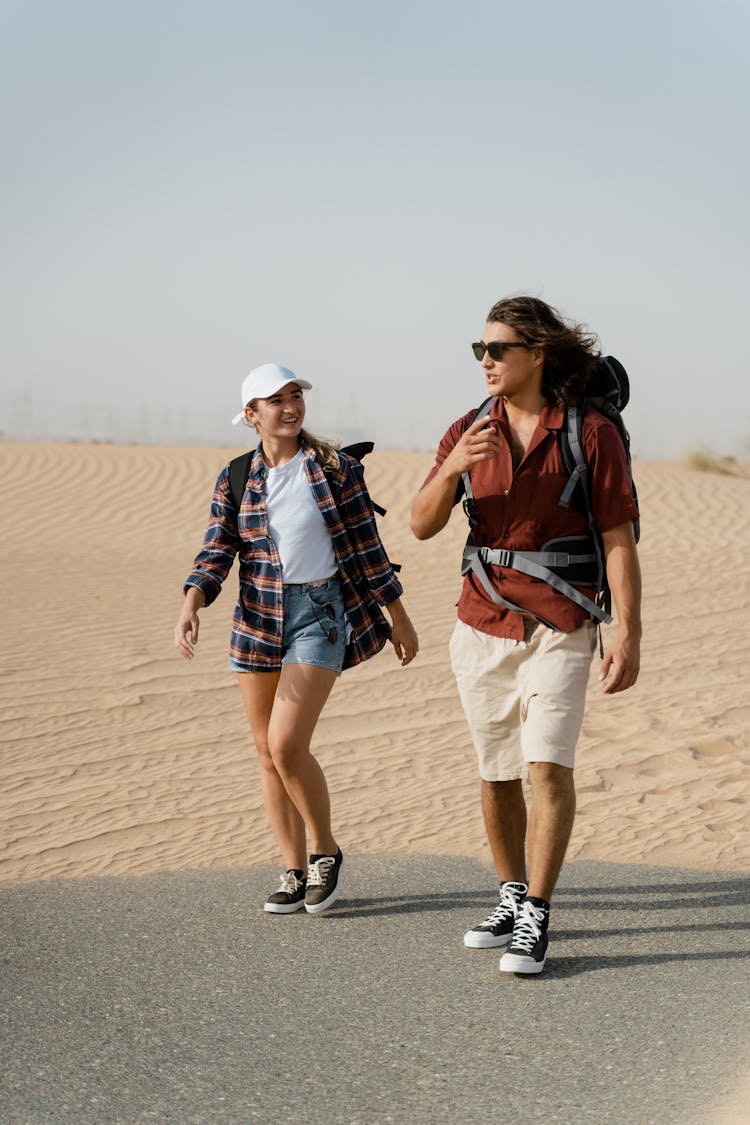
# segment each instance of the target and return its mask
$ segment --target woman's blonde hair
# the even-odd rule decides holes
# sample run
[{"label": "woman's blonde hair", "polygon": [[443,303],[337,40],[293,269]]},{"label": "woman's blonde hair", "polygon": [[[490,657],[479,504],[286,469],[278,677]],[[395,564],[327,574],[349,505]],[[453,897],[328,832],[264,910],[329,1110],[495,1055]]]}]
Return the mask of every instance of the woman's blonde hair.
[{"label": "woman's blonde hair", "polygon": [[[331,441],[317,436],[303,428],[300,432],[300,438],[314,450],[318,462],[323,470],[329,469],[336,470],[340,467],[340,461],[337,450]],[[247,407],[256,413],[258,400],[257,398],[247,403]]]},{"label": "woman's blonde hair", "polygon": [[340,463],[338,452],[330,441],[312,434],[304,428],[299,432],[303,440],[315,451],[316,459],[323,470],[329,468],[335,470],[339,469]]}]

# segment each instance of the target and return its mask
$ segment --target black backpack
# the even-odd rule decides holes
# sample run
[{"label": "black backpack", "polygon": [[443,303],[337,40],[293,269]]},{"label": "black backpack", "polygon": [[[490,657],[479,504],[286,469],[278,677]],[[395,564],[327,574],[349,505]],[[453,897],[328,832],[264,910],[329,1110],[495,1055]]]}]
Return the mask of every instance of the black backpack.
[{"label": "black backpack", "polygon": [[[558,503],[566,507],[578,496],[587,516],[590,532],[586,535],[550,540],[537,552],[499,550],[476,546],[475,540],[476,508],[468,472],[462,476],[465,494],[464,506],[471,528],[463,556],[462,575],[471,570],[493,602],[535,618],[552,628],[551,624],[536,614],[501,597],[491,584],[485,569],[486,564],[512,568],[545,581],[584,609],[599,623],[611,622],[611,596],[607,581],[602,539],[595,522],[591,506],[588,467],[583,450],[582,431],[584,414],[587,407],[594,407],[615,425],[624,446],[632,495],[637,507],[637,491],[633,480],[629,436],[621,415],[629,400],[629,380],[624,366],[613,356],[598,359],[582,401],[566,409],[564,425],[560,432],[561,456],[570,476]],[[478,409],[472,421],[489,414],[494,398],[490,396]],[[572,584],[594,587],[597,592],[593,602]],[[636,542],[640,539],[640,524],[637,518],[633,523]]]},{"label": "black backpack", "polygon": [[[239,510],[246,487],[251,463],[256,449],[252,449],[231,460],[229,464],[229,481],[230,493],[236,509]],[[374,450],[374,444],[371,440],[343,446],[340,451],[361,462],[365,456]],[[386,516],[386,509],[375,502],[371,497],[371,502],[374,510],[381,516]],[[397,572],[401,570],[401,565],[391,562],[392,569]]]}]

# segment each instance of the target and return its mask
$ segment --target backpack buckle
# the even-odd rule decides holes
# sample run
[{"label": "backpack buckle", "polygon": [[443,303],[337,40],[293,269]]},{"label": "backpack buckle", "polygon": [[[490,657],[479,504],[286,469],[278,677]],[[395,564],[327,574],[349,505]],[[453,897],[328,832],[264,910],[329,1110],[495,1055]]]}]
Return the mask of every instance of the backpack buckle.
[{"label": "backpack buckle", "polygon": [[482,562],[501,567],[509,567],[512,554],[511,550],[505,549],[480,548],[479,554]]},{"label": "backpack buckle", "polygon": [[474,497],[464,497],[462,504],[463,510],[472,528],[476,528],[478,520],[478,510],[477,503]]}]

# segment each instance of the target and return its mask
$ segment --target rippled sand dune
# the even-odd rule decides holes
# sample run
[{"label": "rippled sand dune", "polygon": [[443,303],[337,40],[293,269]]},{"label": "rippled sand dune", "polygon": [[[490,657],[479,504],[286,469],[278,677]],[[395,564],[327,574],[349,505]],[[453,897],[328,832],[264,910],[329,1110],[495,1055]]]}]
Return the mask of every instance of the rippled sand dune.
[{"label": "rippled sand dune", "polygon": [[[0,881],[249,864],[278,859],[260,801],[258,773],[234,678],[224,667],[236,578],[232,572],[222,597],[203,616],[198,658],[186,665],[173,649],[172,632],[181,601],[181,583],[200,544],[215,477],[231,451],[133,446],[1,444],[3,606]],[[641,557],[645,581],[643,670],[636,688],[612,699],[601,696],[594,666],[587,717],[578,755],[579,811],[569,857],[721,869],[750,868],[747,779],[750,762],[747,613],[750,602],[750,479],[690,472],[674,464],[642,462],[635,465],[642,509]],[[480,819],[474,758],[446,655],[459,589],[458,565],[466,524],[458,511],[438,539],[418,544],[407,529],[410,500],[432,461],[430,455],[388,452],[367,458],[367,479],[373,496],[390,510],[380,525],[392,559],[402,562],[406,604],[419,630],[422,649],[414,664],[402,670],[390,649],[340,679],[319,725],[314,745],[331,784],[337,837],[348,850],[461,854],[490,860]]]}]

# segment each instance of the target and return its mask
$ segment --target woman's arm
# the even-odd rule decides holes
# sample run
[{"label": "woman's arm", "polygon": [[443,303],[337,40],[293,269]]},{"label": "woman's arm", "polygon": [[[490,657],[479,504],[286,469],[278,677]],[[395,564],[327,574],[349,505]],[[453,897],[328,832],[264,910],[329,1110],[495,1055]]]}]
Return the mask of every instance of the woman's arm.
[{"label": "woman's arm", "polygon": [[240,545],[240,540],[237,528],[237,512],[229,492],[228,471],[227,465],[217,479],[212,500],[210,518],[201,550],[194,561],[192,570],[184,585],[184,601],[175,629],[175,645],[185,659],[192,659],[199,632],[198,610],[205,605],[209,605],[218,595]]},{"label": "woman's arm", "polygon": [[385,609],[391,619],[392,626],[391,633],[391,639],[397,657],[404,667],[411,662],[418,652],[419,646],[417,634],[400,597],[386,604]]},{"label": "woman's arm", "polygon": [[412,661],[418,650],[418,641],[416,632],[401,600],[403,589],[391,565],[379,535],[371,499],[365,483],[362,465],[357,461],[348,463],[346,480],[337,505],[338,512],[356,552],[360,570],[371,589],[391,620],[391,639],[397,657],[404,666]]},{"label": "woman's arm", "polygon": [[228,479],[229,466],[225,466],[218,478],[214,489],[209,520],[202,547],[194,561],[192,570],[185,582],[185,588],[192,586],[198,587],[203,593],[205,606],[210,605],[220,593],[222,584],[228,573],[240,546],[240,539],[237,526],[237,510],[232,499]]},{"label": "woman's arm", "polygon": [[194,648],[198,641],[199,625],[198,610],[206,603],[201,589],[193,585],[187,588],[181,612],[175,630],[175,646],[181,653],[185,659],[192,659],[194,655]]}]

